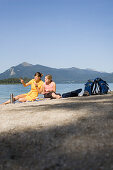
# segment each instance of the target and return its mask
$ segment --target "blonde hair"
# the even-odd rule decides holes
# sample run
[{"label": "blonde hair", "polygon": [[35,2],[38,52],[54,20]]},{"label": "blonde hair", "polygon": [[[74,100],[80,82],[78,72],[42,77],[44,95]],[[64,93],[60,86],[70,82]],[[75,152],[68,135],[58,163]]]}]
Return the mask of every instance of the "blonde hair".
[{"label": "blonde hair", "polygon": [[52,75],[49,74],[44,77],[48,77],[46,78],[50,80],[51,82],[52,80]]}]

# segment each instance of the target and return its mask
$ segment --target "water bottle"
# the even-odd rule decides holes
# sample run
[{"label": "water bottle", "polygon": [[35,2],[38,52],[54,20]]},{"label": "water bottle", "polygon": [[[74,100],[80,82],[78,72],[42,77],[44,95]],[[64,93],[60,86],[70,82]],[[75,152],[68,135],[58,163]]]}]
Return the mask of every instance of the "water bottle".
[{"label": "water bottle", "polygon": [[14,103],[13,93],[11,94],[10,95],[10,103]]}]

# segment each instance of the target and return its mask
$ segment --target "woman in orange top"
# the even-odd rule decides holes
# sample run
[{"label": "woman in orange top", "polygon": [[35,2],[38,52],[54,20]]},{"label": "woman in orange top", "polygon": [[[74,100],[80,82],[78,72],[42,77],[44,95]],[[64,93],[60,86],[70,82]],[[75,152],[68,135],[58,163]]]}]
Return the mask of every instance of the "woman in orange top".
[{"label": "woman in orange top", "polygon": [[[35,100],[38,95],[38,93],[41,93],[42,91],[42,87],[44,82],[41,80],[41,77],[44,75],[42,73],[38,72],[36,72],[34,76],[34,79],[31,80],[27,83],[25,83],[23,79],[20,79],[22,84],[23,84],[24,87],[31,85],[31,91],[25,94],[21,94],[15,97],[14,96],[14,101],[19,100],[20,102],[33,101]],[[9,100],[6,102],[2,104],[6,104],[10,103],[10,100]]]}]

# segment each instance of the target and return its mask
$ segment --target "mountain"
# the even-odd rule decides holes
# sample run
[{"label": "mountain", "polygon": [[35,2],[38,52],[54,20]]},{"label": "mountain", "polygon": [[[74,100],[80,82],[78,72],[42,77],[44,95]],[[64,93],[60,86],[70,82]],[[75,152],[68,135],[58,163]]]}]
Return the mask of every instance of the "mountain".
[{"label": "mountain", "polygon": [[[45,66],[39,65],[40,64],[34,65],[30,64],[26,62],[24,62],[16,66],[13,66],[4,72],[0,74],[0,79],[14,78],[14,77],[18,78],[21,77],[25,78],[23,77],[33,78],[35,72],[42,72],[44,75],[45,76],[47,74],[52,74],[53,78],[53,80],[57,83],[76,83],[85,82],[89,79],[93,79],[97,77],[101,77],[102,78],[108,82],[113,82],[113,73],[100,72],[89,69],[80,69],[75,67],[69,68],[62,68],[58,69]],[[44,81],[44,76],[43,78]]]}]

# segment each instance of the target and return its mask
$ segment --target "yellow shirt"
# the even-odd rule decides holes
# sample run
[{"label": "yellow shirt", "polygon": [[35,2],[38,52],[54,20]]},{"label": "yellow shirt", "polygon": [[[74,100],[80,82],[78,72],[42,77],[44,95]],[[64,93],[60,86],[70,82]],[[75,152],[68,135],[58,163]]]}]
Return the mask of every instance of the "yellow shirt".
[{"label": "yellow shirt", "polygon": [[25,94],[26,96],[27,101],[31,101],[35,100],[38,95],[38,91],[36,85],[35,87],[34,81],[37,85],[40,90],[41,88],[42,87],[44,82],[41,80],[37,83],[36,82],[35,79],[30,80],[27,84],[26,82],[27,87],[29,85],[31,85],[31,91]]}]

